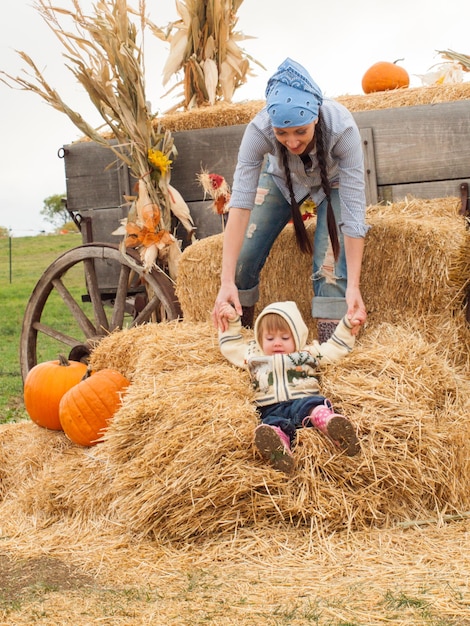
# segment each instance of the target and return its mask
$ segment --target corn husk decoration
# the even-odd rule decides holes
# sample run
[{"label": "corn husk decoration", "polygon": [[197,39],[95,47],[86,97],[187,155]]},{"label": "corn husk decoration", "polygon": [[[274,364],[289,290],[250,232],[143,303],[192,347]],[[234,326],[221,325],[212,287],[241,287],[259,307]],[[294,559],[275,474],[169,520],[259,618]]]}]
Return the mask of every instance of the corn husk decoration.
[{"label": "corn husk decoration", "polygon": [[212,105],[221,100],[231,102],[235,90],[246,82],[247,76],[252,75],[250,60],[265,69],[261,64],[250,56],[239,46],[239,42],[250,38],[242,33],[234,30],[237,22],[236,13],[244,0],[176,0],[176,9],[181,19],[169,24],[165,32],[148,21],[149,25],[155,35],[170,44],[170,53],[163,70],[163,85],[167,84],[171,78],[183,70],[184,78],[171,88],[183,87],[183,99],[168,111],[175,111],[181,108],[188,109],[205,105]]},{"label": "corn husk decoration", "polygon": [[159,255],[159,251],[170,245],[175,244],[175,237],[166,229],[160,227],[161,217],[161,212],[160,207],[151,201],[147,186],[143,179],[140,179],[138,183],[138,195],[134,202],[129,214],[126,225],[126,231],[127,235],[124,241],[125,247],[139,248],[142,264],[146,272],[151,271],[156,262]]},{"label": "corn husk decoration", "polygon": [[421,80],[423,85],[427,86],[436,85],[449,85],[462,83],[464,78],[464,73],[461,64],[455,61],[448,61],[431,67],[427,73],[417,75]]},{"label": "corn husk decoration", "polygon": [[456,52],[449,49],[444,51],[438,50],[437,52],[445,59],[459,63],[463,71],[470,72],[470,56],[465,54]]},{"label": "corn husk decoration", "polygon": [[181,250],[176,239],[161,222],[162,211],[161,206],[153,201],[148,189],[155,189],[160,190],[159,199],[165,208],[168,214],[173,214],[182,224],[188,233],[188,238],[192,243],[195,239],[194,233],[196,229],[188,206],[179,192],[169,183],[171,176],[171,165],[172,161],[169,157],[175,152],[171,135],[168,131],[163,134],[157,135],[159,140],[158,144],[148,150],[149,171],[140,179],[137,185],[137,195],[133,197],[124,197],[130,205],[128,218],[121,221],[121,227],[114,231],[113,234],[125,234],[124,249],[130,247],[139,249],[144,271],[150,272],[158,260],[162,264],[167,266],[169,275],[175,280],[177,274],[178,260]]},{"label": "corn husk decoration", "polygon": [[[94,15],[85,15],[78,0],[72,0],[73,10],[58,8],[52,5],[50,0],[38,0],[35,6],[64,48],[67,66],[88,94],[115,141],[111,142],[106,135],[86,122],[80,114],[69,107],[48,83],[32,59],[24,52],[18,53],[32,72],[16,78],[1,71],[1,80],[8,85],[36,93],[55,109],[66,114],[79,130],[92,140],[112,150],[118,159],[124,162],[138,181],[138,198],[133,206],[135,219],[128,219],[124,225],[127,235],[123,249],[133,244],[140,248],[145,270],[150,271],[156,260],[169,257],[166,247],[173,247],[171,258],[176,259],[180,252],[176,240],[171,234],[171,203],[168,190],[170,164],[176,153],[170,131],[161,133],[150,112],[145,94],[143,45],[137,42],[138,29],[130,19],[131,14],[137,16],[142,30],[147,26],[144,1],[140,0],[138,12],[129,8],[126,0],[97,0],[93,6]],[[66,31],[60,23],[61,18],[69,21]],[[69,22],[75,26],[76,33],[70,31]]]},{"label": "corn husk decoration", "polygon": [[437,52],[444,59],[443,63],[434,65],[429,69],[427,73],[417,75],[421,80],[423,84],[427,86],[434,85],[446,85],[464,83],[464,73],[470,71],[470,56],[450,50],[438,50]]},{"label": "corn husk decoration", "polygon": [[168,185],[168,190],[170,206],[171,211],[180,222],[186,230],[188,235],[188,239],[192,243],[197,240],[195,234],[196,230],[196,227],[192,218],[189,207],[178,190],[171,185]]}]

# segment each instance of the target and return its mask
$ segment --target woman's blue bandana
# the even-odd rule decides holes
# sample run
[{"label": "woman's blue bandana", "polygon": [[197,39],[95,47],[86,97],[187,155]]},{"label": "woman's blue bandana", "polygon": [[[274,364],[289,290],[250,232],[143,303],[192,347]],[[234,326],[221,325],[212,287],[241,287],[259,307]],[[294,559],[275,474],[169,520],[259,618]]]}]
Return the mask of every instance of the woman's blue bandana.
[{"label": "woman's blue bandana", "polygon": [[266,91],[267,110],[271,120],[273,127],[280,128],[302,126],[310,123],[318,117],[318,112],[323,100],[322,92],[306,70],[299,64],[288,57],[278,68],[274,75],[268,81]]}]

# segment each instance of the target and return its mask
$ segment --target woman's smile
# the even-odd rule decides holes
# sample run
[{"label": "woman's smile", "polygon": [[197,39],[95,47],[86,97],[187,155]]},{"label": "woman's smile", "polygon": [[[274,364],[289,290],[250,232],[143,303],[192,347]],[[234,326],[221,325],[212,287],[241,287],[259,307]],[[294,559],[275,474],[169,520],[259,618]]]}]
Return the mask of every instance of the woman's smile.
[{"label": "woman's smile", "polygon": [[289,150],[292,154],[300,155],[307,151],[307,150],[313,143],[313,139],[317,120],[313,120],[310,124],[302,126],[283,128],[274,127],[273,130],[277,140]]}]

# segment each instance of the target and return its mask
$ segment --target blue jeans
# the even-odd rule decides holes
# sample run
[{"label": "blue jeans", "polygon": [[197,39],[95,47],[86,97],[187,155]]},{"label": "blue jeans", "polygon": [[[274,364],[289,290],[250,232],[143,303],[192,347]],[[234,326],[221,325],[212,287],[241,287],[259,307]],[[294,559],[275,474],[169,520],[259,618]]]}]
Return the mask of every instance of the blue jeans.
[{"label": "blue jeans", "polygon": [[[291,444],[295,441],[296,434],[296,430],[303,426],[302,422],[311,412],[317,406],[327,404],[330,408],[332,404],[321,395],[313,395],[294,400],[286,401],[263,407],[259,407],[258,410],[262,423],[267,425],[279,427],[289,437]],[[305,426],[311,427],[312,423],[309,419]]]},{"label": "blue jeans", "polygon": [[[263,170],[260,177],[259,184],[261,203],[254,206],[238,261],[235,279],[242,307],[252,306],[259,300],[259,276],[275,240],[291,218],[291,206],[281,193],[270,175]],[[347,311],[345,296],[347,281],[347,272],[343,236],[339,233],[341,251],[337,262],[334,261],[327,226],[327,203],[326,198],[317,208],[317,223],[315,232],[312,277],[314,297],[312,301],[312,318],[341,319]],[[331,200],[337,224],[341,221],[341,211],[338,188],[331,191]],[[295,264],[295,258],[291,263]]]}]

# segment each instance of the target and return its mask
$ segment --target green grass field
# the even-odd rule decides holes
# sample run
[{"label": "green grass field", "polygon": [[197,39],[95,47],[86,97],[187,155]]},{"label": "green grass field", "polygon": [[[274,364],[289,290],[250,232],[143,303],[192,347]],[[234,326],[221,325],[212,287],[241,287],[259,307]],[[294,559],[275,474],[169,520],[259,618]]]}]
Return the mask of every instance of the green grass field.
[{"label": "green grass field", "polygon": [[[70,233],[65,235],[48,235],[18,238],[0,238],[0,293],[1,313],[0,336],[0,423],[23,420],[27,418],[23,403],[22,380],[20,370],[19,347],[24,311],[32,291],[43,272],[61,253],[81,244],[81,238],[79,234]],[[40,354],[39,360],[58,358],[50,349],[50,353],[46,350]],[[83,289],[82,277],[76,274],[77,289]],[[55,304],[52,299],[49,305],[50,315],[54,315]]]}]

